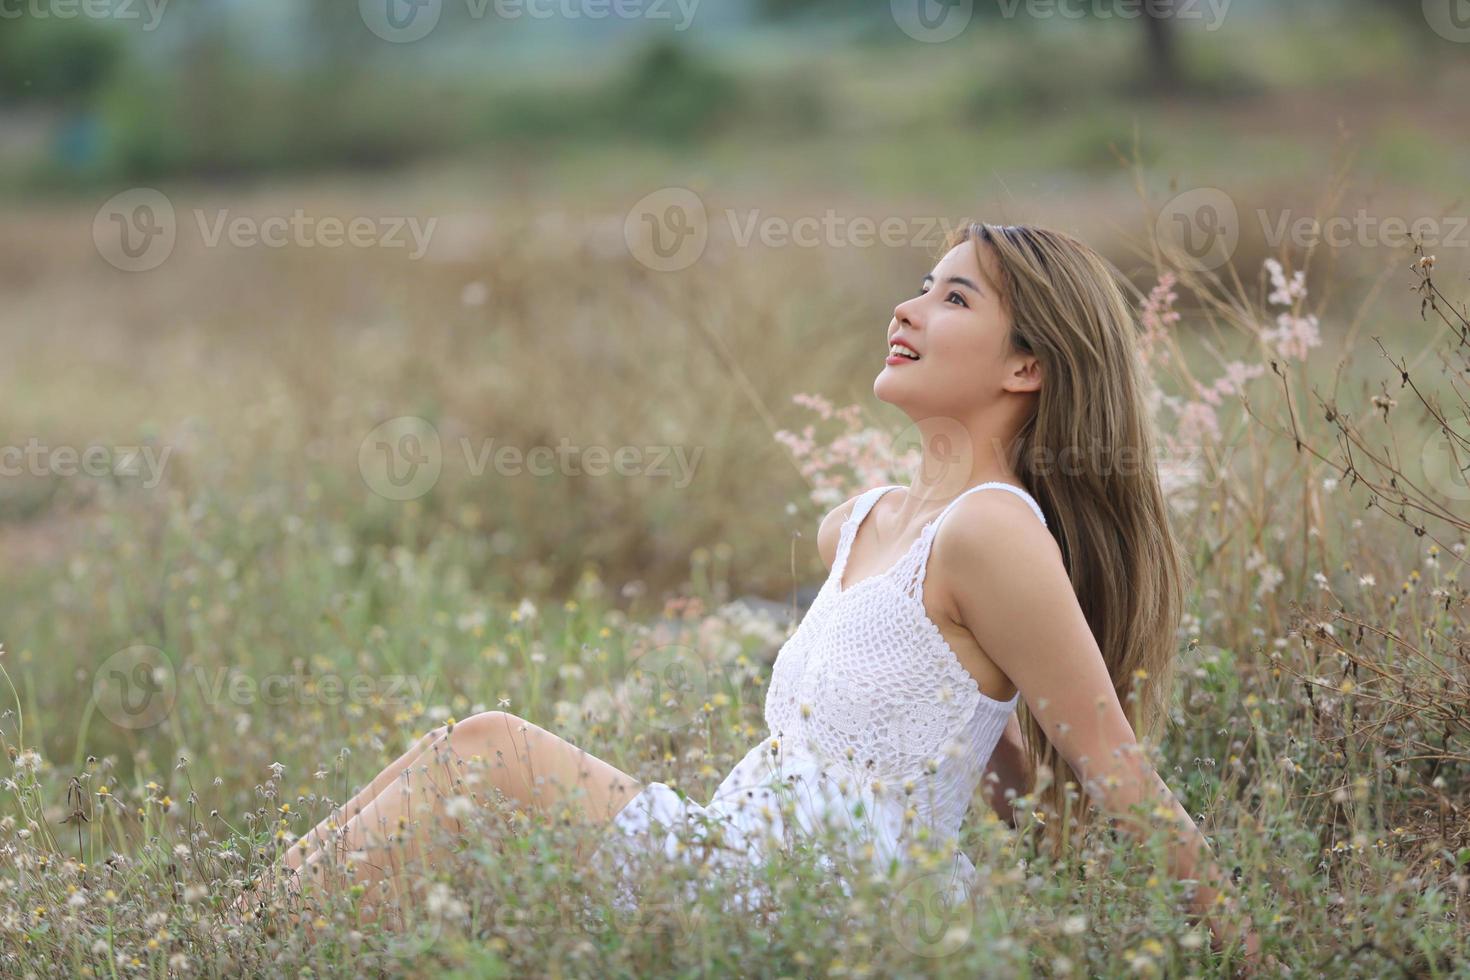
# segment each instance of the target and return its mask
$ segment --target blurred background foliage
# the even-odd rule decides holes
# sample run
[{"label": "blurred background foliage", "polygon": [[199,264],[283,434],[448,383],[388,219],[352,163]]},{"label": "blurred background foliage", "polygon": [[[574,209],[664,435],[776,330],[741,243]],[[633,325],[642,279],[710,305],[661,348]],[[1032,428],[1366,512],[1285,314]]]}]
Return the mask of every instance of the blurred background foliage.
[{"label": "blurred background foliage", "polygon": [[[1243,210],[1235,268],[1254,271],[1273,249],[1252,215],[1301,217],[1364,206],[1381,215],[1439,214],[1464,186],[1466,48],[1437,34],[1415,6],[1367,0],[1195,4],[1189,18],[1099,16],[1100,4],[978,3],[965,31],[944,43],[921,43],[903,31],[888,0],[658,3],[659,17],[529,16],[562,7],[443,0],[436,28],[412,43],[391,43],[370,29],[363,5],[332,1],[173,0],[125,7],[133,19],[56,17],[57,5],[14,5],[0,21],[0,284],[6,291],[0,402],[14,446],[39,433],[52,443],[209,445],[211,460],[180,451],[172,470],[182,482],[193,465],[242,493],[285,479],[373,540],[399,541],[401,510],[367,498],[350,455],[376,420],[409,413],[509,442],[701,443],[709,478],[677,490],[654,481],[505,481],[494,488],[449,474],[421,505],[453,526],[469,506],[501,543],[485,565],[531,589],[549,574],[564,588],[578,575],[572,555],[596,557],[614,576],[672,588],[687,583],[689,551],[722,536],[743,539],[732,575],[737,587],[779,596],[815,573],[805,488],[771,431],[802,420],[789,401],[800,390],[870,404],[873,339],[934,253],[921,230],[968,216],[1055,224],[1092,241],[1144,292],[1158,271],[1132,230],[1148,225],[1140,190],[1157,203],[1186,186],[1223,187]],[[895,249],[711,246],[708,258],[675,278],[652,274],[627,254],[623,223],[639,197],[663,187],[692,187],[731,232],[768,218],[902,219],[916,239]],[[422,262],[387,249],[205,247],[200,215],[405,216],[438,223]],[[161,269],[136,277],[104,263],[88,235],[101,202],[138,185],[163,189],[179,210],[179,246]],[[64,560],[57,523],[91,510],[89,482],[9,479],[0,494],[0,538],[15,554]],[[1398,257],[1385,248],[1322,250],[1311,279],[1335,278],[1323,301],[1376,303]],[[1363,312],[1411,332],[1413,318],[1396,296]],[[575,266],[574,289],[554,269]],[[820,359],[771,352],[822,350]]]},{"label": "blurred background foliage", "polygon": [[[1372,0],[1317,0],[1280,4],[1240,0],[1224,5],[1221,23],[1159,17],[1098,17],[1095,4],[1060,4],[1069,16],[1004,16],[1013,5],[981,2],[962,37],[942,44],[917,44],[896,26],[888,1],[748,0],[695,6],[687,24],[671,2],[667,18],[497,17],[497,4],[445,2],[437,28],[415,43],[389,44],[368,30],[356,4],[319,0],[299,3],[172,0],[156,12],[138,3],[133,20],[55,17],[36,5],[17,7],[0,28],[0,176],[11,189],[194,177],[214,179],[293,171],[379,169],[488,147],[539,154],[626,141],[682,148],[781,135],[805,142],[882,126],[891,138],[932,122],[986,129],[1042,123],[1044,115],[1147,110],[1154,101],[1200,108],[1308,87],[1331,101],[1354,82],[1434,77],[1436,66],[1464,55],[1428,29],[1415,5]],[[1056,165],[1097,165],[1064,145],[1054,148]]]}]

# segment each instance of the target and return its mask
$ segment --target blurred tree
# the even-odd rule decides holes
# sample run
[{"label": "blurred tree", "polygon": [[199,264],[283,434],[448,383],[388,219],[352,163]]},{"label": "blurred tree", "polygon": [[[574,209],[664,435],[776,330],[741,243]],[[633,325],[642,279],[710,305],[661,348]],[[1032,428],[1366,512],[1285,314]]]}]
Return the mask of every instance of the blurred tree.
[{"label": "blurred tree", "polygon": [[73,107],[88,101],[118,64],[123,52],[117,35],[92,22],[51,18],[37,18],[24,7],[17,7],[14,17],[7,16],[0,31],[0,102],[34,102]]},{"label": "blurred tree", "polygon": [[[1187,81],[1180,67],[1175,36],[1175,19],[1180,0],[1149,0],[1141,5],[1145,15],[1140,18],[1145,32],[1145,51],[1149,83],[1159,92],[1170,92]],[[757,0],[757,11],[767,19],[778,20],[820,16],[843,16],[855,18],[891,17],[891,0]],[[974,9],[977,16],[993,18],[1008,16],[1002,5],[980,4]],[[918,0],[939,7],[955,0]],[[1375,2],[1394,2],[1394,0],[1375,0]],[[1085,11],[1087,5],[1075,5]]]},{"label": "blurred tree", "polygon": [[1151,77],[1155,85],[1166,91],[1177,87],[1182,80],[1177,59],[1174,35],[1174,12],[1166,4],[1145,3],[1142,21],[1146,31],[1148,61]]},{"label": "blurred tree", "polygon": [[850,0],[845,5],[834,0],[757,0],[757,10],[760,15],[773,19],[809,14],[816,10],[824,9],[828,10],[845,9],[850,13],[854,10],[862,10],[869,13],[878,8],[888,6],[888,0]]},{"label": "blurred tree", "polygon": [[[1424,7],[1419,3],[1410,3],[1403,0],[1338,0],[1349,7],[1382,14],[1386,19],[1391,18],[1407,29],[1410,37],[1418,42],[1422,50],[1431,57],[1442,56],[1446,50],[1441,38],[1429,29]],[[1463,0],[1451,0],[1451,2],[1463,4]]]},{"label": "blurred tree", "polygon": [[739,104],[739,90],[734,80],[669,38],[656,38],[634,58],[629,74],[611,95],[613,101],[611,117],[620,118],[625,131],[657,139],[681,141],[705,135],[718,128]]}]

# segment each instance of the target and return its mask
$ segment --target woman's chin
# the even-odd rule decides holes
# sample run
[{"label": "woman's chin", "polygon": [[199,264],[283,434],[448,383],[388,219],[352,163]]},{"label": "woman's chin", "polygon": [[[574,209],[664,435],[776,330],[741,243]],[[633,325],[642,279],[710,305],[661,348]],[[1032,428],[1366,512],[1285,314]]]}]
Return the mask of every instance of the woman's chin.
[{"label": "woman's chin", "polygon": [[874,395],[880,400],[901,407],[906,397],[905,390],[908,386],[897,376],[893,368],[887,366],[876,376],[873,386]]}]

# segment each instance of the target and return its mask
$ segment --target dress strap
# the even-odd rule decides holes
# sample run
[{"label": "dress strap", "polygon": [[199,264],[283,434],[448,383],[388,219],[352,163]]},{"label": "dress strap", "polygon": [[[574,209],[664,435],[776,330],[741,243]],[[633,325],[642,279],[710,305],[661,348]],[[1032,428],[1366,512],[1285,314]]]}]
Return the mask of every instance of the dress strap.
[{"label": "dress strap", "polygon": [[928,559],[937,532],[944,518],[969,494],[984,489],[1002,489],[1013,493],[1026,501],[1039,520],[1046,526],[1046,519],[1039,505],[1027,491],[1014,485],[997,481],[990,481],[971,488],[961,493],[942,510],[938,516],[923,528],[920,537],[920,546],[915,549],[906,566],[896,570],[900,587],[922,603],[924,579],[926,575]]},{"label": "dress strap", "polygon": [[857,498],[853,506],[849,516],[841,526],[837,553],[834,559],[831,576],[840,582],[858,528],[881,496],[888,491],[899,488],[899,484],[869,489]]},{"label": "dress strap", "polygon": [[1001,489],[1012,493],[1025,501],[1045,527],[1047,523],[1043,512],[1033,497],[1025,490],[1012,484],[996,481],[990,481],[973,487],[957,496],[941,513],[934,523],[936,527],[953,508],[968,494],[975,491],[988,488]]}]

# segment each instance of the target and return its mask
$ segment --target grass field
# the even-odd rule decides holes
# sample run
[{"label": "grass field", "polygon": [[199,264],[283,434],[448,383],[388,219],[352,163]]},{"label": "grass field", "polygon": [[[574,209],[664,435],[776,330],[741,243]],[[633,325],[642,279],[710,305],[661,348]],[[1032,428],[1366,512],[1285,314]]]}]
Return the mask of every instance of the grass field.
[{"label": "grass field", "polygon": [[[1465,976],[1470,865],[1470,652],[1464,569],[1470,522],[1466,443],[1466,249],[1439,247],[1433,267],[1376,240],[1341,249],[1271,248],[1255,219],[1369,208],[1377,216],[1444,216],[1466,161],[1449,112],[1374,74],[1233,96],[1206,110],[1105,94],[1095,113],[998,106],[921,75],[906,92],[884,85],[916,65],[864,76],[861,62],[822,70],[851,127],[807,135],[718,138],[693,150],[632,143],[457,156],[385,174],[302,176],[228,185],[167,181],[178,241],[157,270],[125,274],[98,256],[93,221],[106,194],[9,200],[0,236],[0,409],[9,469],[0,481],[0,730],[12,767],[0,796],[0,966],[18,975],[450,974],[465,975],[1229,975],[1160,866],[1161,844],[1104,836],[1063,865],[1042,856],[1026,799],[1018,829],[998,823],[978,800],[963,840],[982,876],[964,905],[937,906],[920,877],[862,880],[844,897],[801,854],[764,872],[782,897],[780,917],[729,915],[712,880],[686,901],[683,870],[653,868],[646,916],[614,917],[606,870],[566,859],[581,829],[490,812],[468,817],[458,862],[422,872],[408,929],[361,922],[350,893],[323,907],[308,931],[276,911],[242,916],[233,902],[285,847],[432,726],[501,707],[554,731],[643,780],[663,779],[702,801],[763,731],[761,698],[790,616],[824,575],[813,537],[828,500],[905,476],[893,445],[905,421],[871,396],[889,314],[936,258],[930,230],[967,216],[1053,225],[1075,232],[1112,258],[1144,298],[1172,270],[1181,317],[1164,331],[1159,425],[1202,470],[1179,479],[1173,501],[1194,574],[1169,737],[1155,748],[1160,771],[1239,879],[1267,950],[1299,976]],[[1222,187],[1246,217],[1230,280],[1172,266],[1153,238],[1157,210],[1186,187]],[[294,213],[436,223],[427,249],[210,245],[219,216],[258,223]],[[639,199],[670,186],[696,191],[710,219],[709,248],[686,269],[659,273],[624,238]],[[751,222],[817,220],[831,212],[846,223],[814,247],[738,237]],[[381,446],[426,450],[438,478],[407,490],[378,465]],[[1201,422],[1199,394],[1234,362],[1260,369]],[[1280,316],[1320,326],[1320,343],[1291,356],[1272,346]],[[1262,43],[1248,78],[1323,78]],[[1353,124],[1351,181],[1336,181],[1334,106]],[[866,247],[851,237],[857,219],[898,221],[901,243]],[[1306,272],[1304,295],[1279,302],[1264,259]],[[950,92],[902,133],[890,125],[923,87]],[[853,426],[792,400],[806,393],[855,409]],[[502,446],[558,460],[541,474],[493,455]],[[778,434],[810,426],[814,450],[801,457]],[[658,670],[672,662],[686,671],[672,707]],[[1349,38],[1329,65],[1372,46]]]}]

